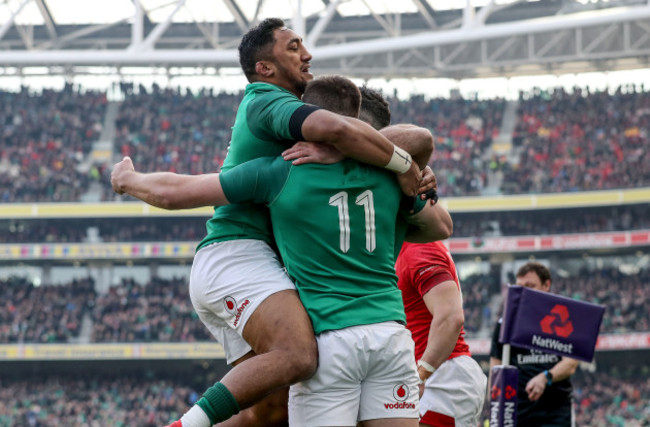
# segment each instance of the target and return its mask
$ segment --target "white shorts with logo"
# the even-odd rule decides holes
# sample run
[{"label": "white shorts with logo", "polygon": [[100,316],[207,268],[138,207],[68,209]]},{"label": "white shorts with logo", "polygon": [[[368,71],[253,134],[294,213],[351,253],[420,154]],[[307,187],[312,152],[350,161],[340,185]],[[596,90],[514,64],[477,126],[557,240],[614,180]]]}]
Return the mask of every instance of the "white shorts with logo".
[{"label": "white shorts with logo", "polygon": [[304,427],[329,426],[356,426],[358,421],[392,418],[418,418],[418,378],[414,355],[414,345],[410,332],[403,326],[393,321],[374,324],[349,327],[341,330],[327,331],[317,336],[319,356],[319,366],[315,375],[310,379],[291,386],[289,400],[289,422],[291,426]]},{"label": "white shorts with logo", "polygon": [[420,401],[420,413],[423,418],[428,411],[454,417],[456,427],[476,427],[479,423],[486,393],[487,378],[477,362],[469,356],[460,356],[446,361],[426,380],[424,393]]},{"label": "white shorts with logo", "polygon": [[249,352],[251,348],[242,337],[244,328],[251,315],[266,298],[277,292],[285,290],[295,290],[295,286],[280,263],[277,254],[264,242],[259,240],[246,239],[226,241],[215,243],[202,248],[196,253],[191,270],[189,292],[193,306],[199,317],[216,339],[223,345],[228,363],[232,363]]}]

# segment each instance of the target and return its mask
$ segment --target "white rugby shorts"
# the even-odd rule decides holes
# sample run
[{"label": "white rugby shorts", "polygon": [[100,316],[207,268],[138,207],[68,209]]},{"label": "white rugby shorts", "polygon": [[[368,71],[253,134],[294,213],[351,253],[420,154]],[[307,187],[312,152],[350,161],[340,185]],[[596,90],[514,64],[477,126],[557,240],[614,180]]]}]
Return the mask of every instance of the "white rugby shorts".
[{"label": "white rugby shorts", "polygon": [[476,427],[479,423],[486,393],[487,378],[477,362],[469,356],[463,355],[446,361],[426,380],[424,392],[420,402],[421,423],[431,425],[446,425],[429,421],[441,418],[438,414],[453,418],[457,427]]},{"label": "white rugby shorts", "polygon": [[285,290],[295,290],[295,286],[280,263],[277,255],[266,242],[258,240],[244,239],[219,242],[203,247],[196,253],[191,270],[189,292],[193,306],[199,317],[216,339],[223,345],[229,365],[252,350],[242,336],[245,325],[252,314],[265,299],[274,293]]},{"label": "white rugby shorts", "polygon": [[358,421],[395,418],[418,418],[418,378],[414,355],[414,345],[410,332],[403,326],[393,321],[374,324],[349,327],[341,330],[327,331],[317,336],[319,356],[319,368],[311,379],[291,386],[289,401],[289,425],[299,427],[334,426],[356,426]]}]

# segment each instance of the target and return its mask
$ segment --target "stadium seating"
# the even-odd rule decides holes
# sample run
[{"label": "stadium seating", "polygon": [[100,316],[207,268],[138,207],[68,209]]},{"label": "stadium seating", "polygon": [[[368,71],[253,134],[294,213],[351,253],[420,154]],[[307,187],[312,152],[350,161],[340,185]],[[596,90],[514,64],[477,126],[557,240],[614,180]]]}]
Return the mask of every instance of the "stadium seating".
[{"label": "stadium seating", "polygon": [[70,84],[61,91],[45,90],[38,94],[31,93],[25,86],[20,92],[0,92],[0,121],[2,128],[0,135],[0,203],[55,201],[77,201],[88,188],[91,181],[99,178],[99,170],[84,164],[93,144],[99,137],[104,119],[107,101],[104,93],[74,90]]},{"label": "stadium seating", "polygon": [[[499,99],[487,100],[465,99],[427,99],[417,95],[405,100],[390,98],[394,124],[408,122],[429,128],[435,136],[437,150],[431,162],[438,176],[440,194],[446,197],[476,195],[486,190],[491,172],[503,172],[500,191],[505,194],[536,193],[650,186],[650,153],[644,148],[649,144],[650,102],[646,92],[620,88],[614,92],[563,91],[535,92],[521,94],[510,156],[492,152],[492,144],[501,128],[506,101]],[[78,201],[88,190],[92,182],[101,182],[101,200],[121,199],[110,190],[110,162],[96,161],[89,155],[93,144],[98,140],[107,116],[106,93],[83,92],[68,85],[61,91],[45,90],[37,95],[24,88],[18,93],[0,92],[0,122],[4,125],[0,140],[0,202]],[[235,112],[242,94],[217,94],[209,90],[194,92],[183,88],[166,89],[122,86],[123,96],[114,119],[113,156],[130,155],[140,170],[200,173],[217,171],[225,156]]]}]

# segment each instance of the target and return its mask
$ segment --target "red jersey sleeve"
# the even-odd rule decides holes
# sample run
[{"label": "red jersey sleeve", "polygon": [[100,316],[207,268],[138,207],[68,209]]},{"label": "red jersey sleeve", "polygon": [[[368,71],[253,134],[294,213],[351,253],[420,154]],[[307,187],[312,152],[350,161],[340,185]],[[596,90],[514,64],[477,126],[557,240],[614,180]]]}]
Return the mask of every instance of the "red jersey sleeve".
[{"label": "red jersey sleeve", "polygon": [[412,283],[422,297],[433,288],[441,283],[448,281],[452,281],[456,282],[453,267],[450,263],[446,250],[443,245],[431,244],[421,245],[416,255],[414,252],[411,259],[412,265]]}]

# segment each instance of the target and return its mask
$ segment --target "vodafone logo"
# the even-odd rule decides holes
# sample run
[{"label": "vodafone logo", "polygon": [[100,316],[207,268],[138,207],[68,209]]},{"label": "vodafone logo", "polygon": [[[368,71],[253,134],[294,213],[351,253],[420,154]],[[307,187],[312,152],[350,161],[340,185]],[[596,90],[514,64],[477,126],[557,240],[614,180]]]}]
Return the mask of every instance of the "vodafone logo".
[{"label": "vodafone logo", "polygon": [[505,396],[506,400],[511,400],[515,398],[517,394],[517,390],[511,386],[509,384],[507,387],[506,385]]},{"label": "vodafone logo", "polygon": [[415,409],[415,403],[406,402],[409,396],[409,390],[406,384],[401,383],[393,387],[393,396],[396,402],[384,403],[385,409]]},{"label": "vodafone logo", "polygon": [[236,313],[237,302],[236,301],[233,297],[229,296],[227,296],[224,300],[224,306],[227,312],[234,314]]},{"label": "vodafone logo", "polygon": [[557,304],[552,309],[549,314],[544,317],[540,322],[540,326],[543,332],[547,334],[556,335],[563,338],[567,338],[573,333],[574,329],[572,323],[569,319],[569,309],[564,305]]},{"label": "vodafone logo", "polygon": [[409,392],[408,387],[404,384],[397,384],[393,389],[393,396],[398,402],[402,402],[406,400],[409,396]]}]

